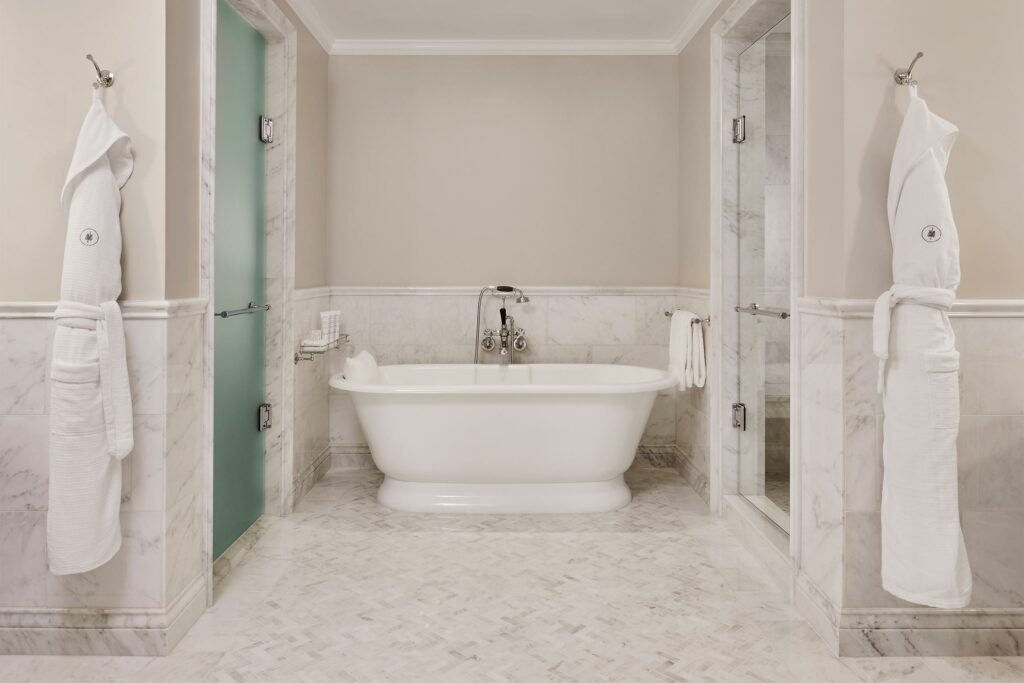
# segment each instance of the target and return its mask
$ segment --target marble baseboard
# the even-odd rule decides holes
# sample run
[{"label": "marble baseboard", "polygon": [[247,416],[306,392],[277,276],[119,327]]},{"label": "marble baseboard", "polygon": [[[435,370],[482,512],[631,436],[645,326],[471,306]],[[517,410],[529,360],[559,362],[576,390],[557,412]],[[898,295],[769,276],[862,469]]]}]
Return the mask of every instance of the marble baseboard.
[{"label": "marble baseboard", "polygon": [[364,444],[332,444],[330,448],[330,469],[376,469],[368,446]]},{"label": "marble baseboard", "polygon": [[676,466],[676,456],[674,443],[641,443],[638,449],[634,462],[634,466],[639,466],[653,468],[665,468],[674,469]]},{"label": "marble baseboard", "polygon": [[270,519],[265,515],[260,517],[213,562],[213,588],[215,592],[230,573],[243,559],[262,536],[270,524]]},{"label": "marble baseboard", "polygon": [[896,656],[1024,656],[1024,608],[936,610],[920,608],[856,609],[843,609],[838,620],[839,655],[853,657]]},{"label": "marble baseboard", "polygon": [[[333,444],[330,448],[330,456],[329,461],[331,469],[375,469],[370,450],[366,444]],[[635,466],[654,468],[677,468],[677,461],[676,448],[674,444],[641,444],[638,448],[634,462]]]},{"label": "marble baseboard", "polygon": [[962,626],[957,628],[937,629],[840,629],[838,633],[838,654],[842,657],[964,657],[1000,656],[1024,656],[1024,628],[1010,629],[991,629]]},{"label": "marble baseboard", "polygon": [[303,472],[298,475],[295,482],[293,493],[293,502],[296,506],[315,484],[321,480],[332,465],[331,451],[329,447],[325,447],[316,457],[311,465]]},{"label": "marble baseboard", "polygon": [[204,612],[206,607],[206,583],[198,577],[167,609],[76,609],[8,610],[0,615],[0,655],[138,656],[163,656],[168,654]]},{"label": "marble baseboard", "polygon": [[676,444],[674,458],[675,462],[674,467],[686,483],[698,493],[704,501],[710,505],[710,494],[709,479],[707,473],[700,469],[692,457]]}]

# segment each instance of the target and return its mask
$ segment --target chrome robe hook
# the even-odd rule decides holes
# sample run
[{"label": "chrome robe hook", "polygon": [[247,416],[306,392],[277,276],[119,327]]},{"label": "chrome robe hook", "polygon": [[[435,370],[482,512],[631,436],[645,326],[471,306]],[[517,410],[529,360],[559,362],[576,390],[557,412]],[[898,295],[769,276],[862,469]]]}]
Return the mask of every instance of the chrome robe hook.
[{"label": "chrome robe hook", "polygon": [[114,76],[112,72],[100,67],[91,54],[87,54],[86,57],[93,65],[97,74],[97,78],[92,87],[97,88],[101,87],[108,88],[112,86],[114,82]]},{"label": "chrome robe hook", "polygon": [[919,51],[914,58],[906,70],[899,70],[895,71],[894,76],[895,81],[900,85],[916,85],[917,83],[912,76],[913,69],[918,60],[924,56],[924,53]]}]

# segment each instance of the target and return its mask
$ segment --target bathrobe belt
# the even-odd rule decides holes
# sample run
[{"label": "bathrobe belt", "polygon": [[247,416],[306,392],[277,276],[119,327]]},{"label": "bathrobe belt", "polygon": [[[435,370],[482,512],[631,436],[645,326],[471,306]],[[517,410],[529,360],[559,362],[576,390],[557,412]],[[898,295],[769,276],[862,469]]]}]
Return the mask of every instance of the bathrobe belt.
[{"label": "bathrobe belt", "polygon": [[891,314],[893,308],[899,304],[911,304],[929,307],[944,311],[950,310],[955,299],[955,291],[943,288],[895,284],[877,299],[874,307],[873,324],[873,352],[879,360],[878,382],[877,387],[879,394],[884,390],[886,365],[889,357],[889,345]]},{"label": "bathrobe belt", "polygon": [[132,406],[126,359],[125,339],[121,311],[116,301],[103,302],[97,306],[61,300],[55,312],[55,319],[64,321],[65,326],[91,329],[95,326],[99,360],[100,384],[108,451],[114,458],[123,459],[133,448]]}]

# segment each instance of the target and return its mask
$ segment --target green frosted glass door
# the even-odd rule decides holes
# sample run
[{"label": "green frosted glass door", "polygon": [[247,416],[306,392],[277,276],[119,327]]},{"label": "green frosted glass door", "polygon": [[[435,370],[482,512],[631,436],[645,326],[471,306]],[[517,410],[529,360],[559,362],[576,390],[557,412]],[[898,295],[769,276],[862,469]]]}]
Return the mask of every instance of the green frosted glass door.
[{"label": "green frosted glass door", "polygon": [[[265,169],[263,144],[258,137],[258,119],[264,112],[265,40],[223,0],[218,0],[217,37],[214,264],[214,312],[246,308],[249,303],[264,304],[264,187]],[[258,427],[258,407],[264,400],[264,353],[266,313],[260,312],[223,318],[214,316],[214,470],[213,493],[213,557],[218,557],[262,514],[264,507],[264,442]]]}]

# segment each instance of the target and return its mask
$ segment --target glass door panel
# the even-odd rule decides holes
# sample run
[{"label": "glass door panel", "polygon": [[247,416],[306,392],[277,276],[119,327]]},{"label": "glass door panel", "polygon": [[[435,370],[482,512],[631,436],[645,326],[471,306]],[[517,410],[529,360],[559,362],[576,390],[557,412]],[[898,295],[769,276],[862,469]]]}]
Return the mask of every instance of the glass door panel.
[{"label": "glass door panel", "polygon": [[[264,207],[264,148],[258,136],[258,118],[264,111],[265,63],[265,40],[224,0],[218,0],[217,57],[214,276],[214,311],[245,309],[249,303],[262,304],[265,298]],[[264,511],[264,437],[258,426],[258,409],[264,398],[264,366],[265,314],[261,312],[214,318],[214,445],[213,518],[213,557],[219,557]]]},{"label": "glass door panel", "polygon": [[739,491],[787,532],[789,524],[789,368],[790,242],[790,193],[789,170],[790,130],[790,38],[787,18],[740,54],[738,80],[743,139],[739,144],[738,271],[738,330],[739,401],[745,414],[745,427],[739,434]]}]

